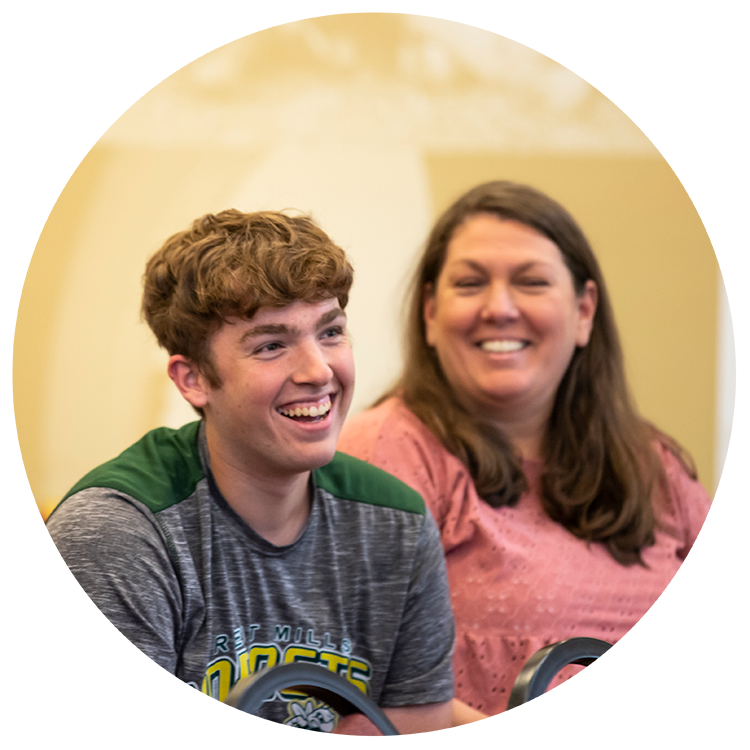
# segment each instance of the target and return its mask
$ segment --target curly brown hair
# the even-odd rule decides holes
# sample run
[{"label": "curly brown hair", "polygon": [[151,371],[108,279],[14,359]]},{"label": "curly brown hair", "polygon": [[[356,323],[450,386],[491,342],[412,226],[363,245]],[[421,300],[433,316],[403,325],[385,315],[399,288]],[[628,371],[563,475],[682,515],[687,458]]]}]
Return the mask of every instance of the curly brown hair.
[{"label": "curly brown hair", "polygon": [[655,440],[674,453],[693,476],[692,462],[676,442],[639,417],[627,387],[620,341],[604,279],[588,240],[572,216],[559,204],[533,187],[506,181],[494,181],[477,186],[459,198],[438,218],[429,236],[412,283],[406,325],[404,370],[398,384],[377,402],[395,394],[401,397],[409,408],[469,470],[479,495],[494,507],[514,504],[527,486],[522,466],[509,441],[495,426],[463,408],[444,375],[435,350],[427,344],[423,309],[424,289],[434,286],[444,265],[448,245],[457,228],[470,217],[484,212],[529,226],[557,245],[571,274],[576,293],[580,295],[589,279],[595,282],[599,297],[588,346],[576,349],[558,389],[544,444],[545,468],[542,477],[542,501],[547,514],[581,539],[602,542],[617,561],[625,565],[641,562],[641,549],[654,543],[655,516],[652,496],[664,474],[653,446]]},{"label": "curly brown hair", "polygon": [[221,382],[211,356],[210,341],[213,334],[228,317],[250,319],[261,306],[281,307],[296,301],[316,302],[329,297],[336,297],[344,310],[353,280],[353,269],[345,253],[309,216],[270,211],[250,213],[229,209],[216,214],[207,214],[195,220],[187,230],[172,235],[147,263],[143,279],[142,314],[162,347],[171,355],[180,354],[195,362],[211,386],[218,389]]}]

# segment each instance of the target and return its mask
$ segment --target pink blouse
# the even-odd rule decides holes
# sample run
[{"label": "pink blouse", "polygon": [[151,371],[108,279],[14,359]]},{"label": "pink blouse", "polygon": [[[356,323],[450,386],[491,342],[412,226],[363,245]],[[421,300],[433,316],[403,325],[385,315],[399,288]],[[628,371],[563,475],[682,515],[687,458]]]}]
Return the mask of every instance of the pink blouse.
[{"label": "pink blouse", "polygon": [[[670,489],[657,508],[656,543],[642,552],[647,567],[619,565],[601,544],[583,542],[545,514],[539,496],[539,463],[523,462],[529,488],[515,507],[492,508],[478,496],[468,471],[398,399],[393,398],[346,423],[337,448],[392,473],[421,493],[441,529],[457,631],[454,661],[457,698],[490,715],[505,711],[513,681],[528,658],[542,646],[574,636],[594,637],[615,643],[634,625],[662,593],[691,548],[709,509],[710,499],[703,486],[689,478],[672,454],[660,450]],[[557,676],[553,687],[581,668],[569,667]]]}]

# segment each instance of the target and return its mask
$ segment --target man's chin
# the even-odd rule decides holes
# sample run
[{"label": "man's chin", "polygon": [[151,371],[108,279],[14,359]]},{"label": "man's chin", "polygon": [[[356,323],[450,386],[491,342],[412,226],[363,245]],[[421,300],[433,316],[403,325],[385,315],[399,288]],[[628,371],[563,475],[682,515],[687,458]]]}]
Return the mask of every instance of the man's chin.
[{"label": "man's chin", "polygon": [[305,456],[300,456],[300,460],[295,468],[299,473],[303,473],[324,467],[333,460],[336,450],[334,446],[319,450],[307,452]]}]

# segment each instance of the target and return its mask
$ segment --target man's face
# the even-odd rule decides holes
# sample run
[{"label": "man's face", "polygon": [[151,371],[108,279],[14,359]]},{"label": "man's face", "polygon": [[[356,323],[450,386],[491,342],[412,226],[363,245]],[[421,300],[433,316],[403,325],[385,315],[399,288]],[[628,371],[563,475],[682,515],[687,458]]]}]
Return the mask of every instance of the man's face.
[{"label": "man's face", "polygon": [[216,389],[204,384],[206,425],[213,461],[217,458],[257,478],[287,478],[327,464],[333,457],[338,437],[353,396],[354,368],[352,352],[346,328],[346,317],[335,297],[316,303],[297,301],[283,308],[263,307],[249,320],[233,318],[222,324],[211,340],[212,357],[223,385]]}]

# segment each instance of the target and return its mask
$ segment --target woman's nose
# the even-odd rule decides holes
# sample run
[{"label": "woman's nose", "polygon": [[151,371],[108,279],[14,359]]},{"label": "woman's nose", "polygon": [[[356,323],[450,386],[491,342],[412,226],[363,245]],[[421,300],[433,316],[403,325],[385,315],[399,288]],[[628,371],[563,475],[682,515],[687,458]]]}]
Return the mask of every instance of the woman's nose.
[{"label": "woman's nose", "polygon": [[492,285],[488,288],[483,311],[483,317],[488,320],[496,321],[509,320],[513,320],[518,317],[519,311],[512,290],[507,284],[501,283],[497,283]]}]

